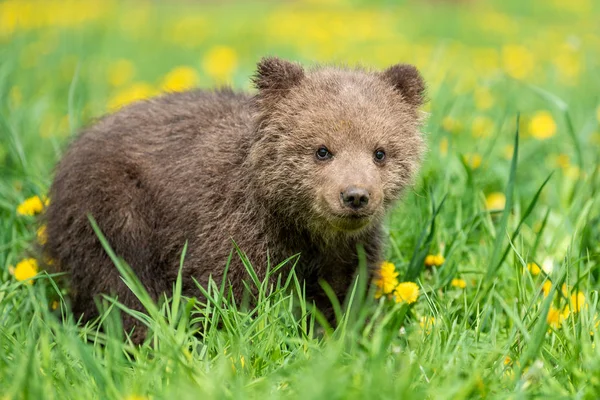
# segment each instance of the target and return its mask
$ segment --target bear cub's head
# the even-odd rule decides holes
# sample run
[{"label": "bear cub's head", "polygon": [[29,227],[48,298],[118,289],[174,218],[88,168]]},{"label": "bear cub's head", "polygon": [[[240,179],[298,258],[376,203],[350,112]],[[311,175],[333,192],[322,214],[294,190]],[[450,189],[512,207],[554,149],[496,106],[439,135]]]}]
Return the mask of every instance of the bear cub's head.
[{"label": "bear cub's head", "polygon": [[380,220],[388,209],[412,181],[424,150],[424,142],[419,130],[420,120],[418,107],[422,106],[425,86],[422,78],[415,67],[403,64],[394,65],[381,72],[328,66],[322,66],[307,70],[298,64],[275,58],[264,58],[259,62],[254,82],[258,92],[255,97],[256,113],[256,136],[250,150],[250,162],[256,191],[271,211],[324,236],[333,233],[357,233]]}]

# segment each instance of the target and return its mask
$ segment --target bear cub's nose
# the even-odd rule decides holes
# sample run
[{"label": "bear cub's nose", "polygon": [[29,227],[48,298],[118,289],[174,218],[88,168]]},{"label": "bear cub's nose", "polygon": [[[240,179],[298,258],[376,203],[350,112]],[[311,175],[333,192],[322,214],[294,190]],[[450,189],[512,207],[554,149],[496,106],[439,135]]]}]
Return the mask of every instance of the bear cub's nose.
[{"label": "bear cub's nose", "polygon": [[355,210],[359,210],[367,205],[369,201],[369,193],[366,189],[352,186],[344,190],[340,195],[342,203],[342,206]]}]

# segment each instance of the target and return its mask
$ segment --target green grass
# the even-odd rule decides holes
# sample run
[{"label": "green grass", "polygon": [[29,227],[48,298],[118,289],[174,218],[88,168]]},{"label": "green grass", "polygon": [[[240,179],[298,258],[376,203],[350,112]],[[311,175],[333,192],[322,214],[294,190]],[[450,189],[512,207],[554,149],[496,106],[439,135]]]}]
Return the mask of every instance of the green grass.
[{"label": "green grass", "polygon": [[[600,391],[600,348],[596,347],[600,272],[600,96],[600,33],[598,4],[586,1],[475,1],[465,5],[417,2],[361,1],[317,7],[314,3],[251,4],[230,2],[225,5],[138,3],[59,3],[1,2],[0,9],[0,398],[233,398],[527,398],[534,397],[595,399]],[[173,73],[181,82],[207,88],[227,82],[246,91],[256,61],[267,53],[310,63],[314,61],[359,64],[380,68],[402,61],[417,64],[428,82],[428,116],[424,129],[430,149],[418,180],[387,220],[387,259],[395,264],[401,281],[416,281],[421,288],[418,301],[410,306],[359,294],[364,281],[357,282],[350,308],[337,330],[330,329],[303,299],[303,285],[292,276],[273,287],[257,281],[259,299],[253,308],[235,303],[221,281],[204,288],[207,304],[183,297],[178,281],[171,298],[154,305],[129,270],[113,253],[115,264],[148,311],[136,314],[109,298],[102,299],[103,317],[90,325],[78,324],[68,312],[64,292],[44,270],[39,273],[32,284],[17,281],[11,271],[36,241],[37,219],[17,214],[16,207],[28,197],[47,193],[55,165],[73,134],[116,105],[136,97],[160,92],[168,72],[185,65],[188,72]],[[120,326],[119,312],[137,315],[154,333],[142,347],[131,345]],[[485,202],[501,192],[507,202],[503,210],[487,210]],[[442,266],[425,267],[425,256],[440,253],[446,258]],[[586,303],[577,313],[570,295],[581,291]],[[552,326],[547,323],[570,303],[570,314]],[[546,139],[542,138],[545,114],[556,127]],[[530,273],[526,265],[534,262],[545,268],[538,276]],[[451,285],[452,279],[464,279],[464,290]],[[545,297],[541,287],[550,280],[552,291]]]}]

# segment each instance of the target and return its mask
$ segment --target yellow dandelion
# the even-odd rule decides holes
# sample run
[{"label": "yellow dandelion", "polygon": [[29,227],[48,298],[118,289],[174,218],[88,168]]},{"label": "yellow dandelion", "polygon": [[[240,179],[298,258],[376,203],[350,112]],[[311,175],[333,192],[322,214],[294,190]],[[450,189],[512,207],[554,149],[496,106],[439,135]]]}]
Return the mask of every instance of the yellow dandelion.
[{"label": "yellow dandelion", "polygon": [[148,83],[139,82],[130,85],[116,93],[108,102],[108,109],[113,112],[124,106],[134,102],[147,99],[153,96],[156,92]]},{"label": "yellow dandelion", "polygon": [[26,283],[32,284],[34,282],[30,279],[37,275],[38,271],[38,265],[37,260],[32,258],[28,258],[21,261],[14,267],[13,274],[17,281],[23,281],[30,280]]},{"label": "yellow dandelion", "polygon": [[517,45],[507,45],[502,48],[502,61],[503,67],[506,73],[516,79],[524,79],[531,75],[534,69],[535,63],[534,57],[530,50],[523,46]]},{"label": "yellow dandelion", "polygon": [[527,268],[531,275],[536,276],[540,274],[542,270],[541,269],[535,262],[532,262],[527,264]]},{"label": "yellow dandelion", "polygon": [[438,267],[442,265],[445,261],[445,259],[442,254],[432,255],[431,254],[426,256],[424,261],[425,265],[429,267],[434,266]]},{"label": "yellow dandelion", "polygon": [[123,398],[123,400],[148,400],[149,398],[150,397],[134,394],[130,395],[128,395]]},{"label": "yellow dandelion", "polygon": [[162,90],[172,92],[183,91],[194,87],[198,85],[199,77],[195,69],[187,66],[181,66],[173,69],[164,77],[161,86]]},{"label": "yellow dandelion", "polygon": [[550,280],[546,280],[543,284],[541,289],[545,297],[547,297],[549,294],[552,288],[552,283]]},{"label": "yellow dandelion", "polygon": [[510,356],[506,356],[504,360],[504,365],[511,365],[512,363],[512,358],[511,360]]},{"label": "yellow dandelion", "polygon": [[398,284],[397,275],[398,277],[398,272],[396,272],[395,265],[392,263],[385,261],[381,265],[374,282],[377,288],[376,295],[375,293],[376,299],[380,297],[384,294],[388,294],[392,293],[394,289]]},{"label": "yellow dandelion", "polygon": [[505,159],[510,160],[512,159],[514,151],[514,146],[512,145],[506,145],[503,149],[503,154]]},{"label": "yellow dandelion", "polygon": [[569,168],[571,164],[570,163],[570,159],[568,155],[564,154],[560,154],[555,157],[556,166],[557,164],[560,168],[565,169]]},{"label": "yellow dandelion", "polygon": [[504,210],[506,203],[506,198],[504,193],[498,192],[494,192],[486,196],[485,203],[486,210],[493,211]]},{"label": "yellow dandelion", "polygon": [[39,244],[44,245],[46,244],[47,240],[47,238],[46,225],[43,225],[38,228],[36,233],[37,239]]},{"label": "yellow dandelion", "polygon": [[44,204],[48,202],[36,195],[28,198],[21,203],[16,210],[19,215],[29,216],[33,216],[42,212],[44,208]]},{"label": "yellow dandelion", "polygon": [[417,301],[419,294],[419,288],[417,284],[413,282],[405,282],[398,284],[394,291],[395,299],[397,303],[404,303],[411,304]]},{"label": "yellow dandelion", "polygon": [[558,309],[553,306],[551,306],[547,316],[547,322],[552,328],[557,329],[561,326],[565,319],[568,318],[569,312],[567,307],[563,310]]},{"label": "yellow dandelion", "polygon": [[232,48],[227,46],[216,46],[212,48],[204,55],[202,63],[204,70],[209,76],[218,81],[226,81],[231,79],[231,77],[237,66],[238,58],[236,51]]},{"label": "yellow dandelion", "polygon": [[117,87],[125,85],[131,81],[135,74],[135,67],[133,63],[129,60],[125,59],[119,59],[110,65],[108,69],[107,75],[107,79],[110,85]]},{"label": "yellow dandelion", "polygon": [[552,137],[556,134],[557,126],[550,112],[546,111],[539,111],[534,114],[528,125],[528,130],[530,135],[539,140],[544,140]]},{"label": "yellow dandelion", "polygon": [[482,161],[482,157],[480,154],[476,153],[471,153],[469,154],[465,154],[463,157],[464,162],[473,170],[478,169],[481,165]]},{"label": "yellow dandelion", "polygon": [[454,118],[450,116],[445,116],[447,117],[444,117],[441,124],[443,129],[448,132],[455,134],[459,133],[462,129],[462,125],[459,121]]},{"label": "yellow dandelion", "polygon": [[461,289],[465,289],[467,285],[466,281],[463,279],[458,278],[454,278],[451,282],[451,286]]},{"label": "yellow dandelion", "polygon": [[574,313],[577,313],[581,311],[581,309],[587,307],[585,294],[583,292],[579,291],[580,292],[574,293],[570,296],[570,304],[572,308]]},{"label": "yellow dandelion", "polygon": [[476,138],[485,138],[490,136],[493,132],[495,128],[495,122],[488,117],[484,116],[478,116],[474,118],[471,126],[472,130],[472,136]]},{"label": "yellow dandelion", "polygon": [[59,302],[55,300],[51,304],[51,310],[56,310],[59,306]]},{"label": "yellow dandelion", "polygon": [[475,105],[478,110],[484,111],[490,109],[494,104],[494,99],[489,89],[485,87],[478,87],[474,93],[474,97]]},{"label": "yellow dandelion", "polygon": [[444,157],[446,157],[448,153],[448,149],[449,145],[448,138],[445,137],[441,139],[440,144],[440,154]]}]

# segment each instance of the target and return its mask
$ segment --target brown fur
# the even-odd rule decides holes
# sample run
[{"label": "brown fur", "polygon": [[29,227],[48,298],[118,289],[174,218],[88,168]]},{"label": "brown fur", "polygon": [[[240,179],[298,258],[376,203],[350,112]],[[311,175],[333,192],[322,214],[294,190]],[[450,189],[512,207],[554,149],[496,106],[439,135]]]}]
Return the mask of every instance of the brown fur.
[{"label": "brown fur", "polygon": [[[357,69],[321,67],[306,71],[299,65],[272,57],[261,60],[254,81],[259,92],[253,96],[224,89],[212,92],[194,91],[167,95],[127,107],[85,130],[71,146],[58,167],[50,193],[51,203],[46,213],[48,239],[44,251],[62,271],[69,272],[73,310],[87,319],[97,314],[94,297],[102,293],[116,293],[121,302],[137,309],[139,305],[102,248],[86,216],[91,213],[117,254],[126,260],[154,298],[171,291],[184,242],[189,241],[183,272],[185,295],[198,295],[192,277],[205,286],[210,276],[219,283],[234,239],[247,255],[262,280],[266,274],[267,254],[272,265],[300,252],[297,272],[307,285],[308,296],[324,309],[330,304],[317,284],[320,278],[325,279],[339,296],[344,296],[357,267],[356,245],[363,244],[371,267],[381,262],[381,219],[411,180],[420,160],[424,144],[418,129],[418,107],[422,104],[423,82],[414,66],[396,65],[381,73]],[[370,196],[368,205],[358,211],[344,206],[340,197],[348,187],[362,187]],[[247,274],[240,261],[233,261],[227,276],[237,297],[242,293]],[[324,144],[334,157],[319,161],[314,152]],[[373,153],[382,148],[386,155],[384,162],[375,162]]]}]

